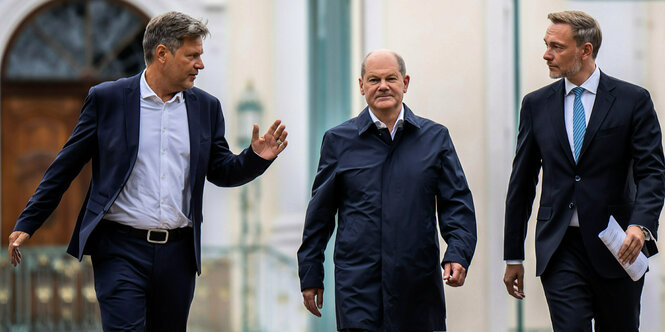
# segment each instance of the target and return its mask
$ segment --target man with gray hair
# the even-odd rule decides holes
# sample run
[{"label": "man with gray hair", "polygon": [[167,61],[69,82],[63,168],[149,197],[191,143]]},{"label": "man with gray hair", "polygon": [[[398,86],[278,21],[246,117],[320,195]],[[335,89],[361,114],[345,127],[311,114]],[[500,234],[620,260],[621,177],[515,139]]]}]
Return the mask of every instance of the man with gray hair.
[{"label": "man with gray hair", "polygon": [[[658,251],[655,244],[659,217],[665,195],[665,166],[661,141],[661,131],[649,93],[645,89],[609,76],[600,70],[595,62],[602,40],[600,28],[594,18],[578,10],[548,14],[551,23],[544,37],[546,48],[544,55],[551,77],[561,79],[524,97],[521,110],[516,152],[507,195],[504,240],[504,258],[507,264],[503,281],[509,294],[519,299],[524,299],[524,242],[539,173],[543,169],[541,194],[536,227],[536,274],[540,277],[548,304],[554,331],[592,331],[592,318],[597,331],[631,332],[639,330],[640,301],[644,277],[634,281],[624,270],[622,265],[632,264],[642,251],[649,257]],[[599,233],[607,227],[610,217],[614,218],[626,233],[616,259],[599,238]]]},{"label": "man with gray hair", "polygon": [[[335,296],[338,331],[445,331],[444,281],[449,287],[463,286],[476,246],[476,223],[472,196],[447,128],[430,120],[417,116],[402,102],[410,81],[401,56],[390,50],[378,50],[368,54],[362,64],[359,88],[368,105],[358,116],[327,131],[324,135],[319,165],[306,215],[302,244],[298,252],[299,274],[304,305],[314,315],[321,316],[319,309],[323,307],[324,250],[335,228],[335,215],[338,215],[335,248]],[[437,221],[441,235],[448,245],[442,263],[440,259]]]},{"label": "man with gray hair", "polygon": [[42,225],[57,206],[65,190],[86,163],[92,159],[92,180],[67,252],[81,260],[84,254],[91,254],[97,298],[99,303],[104,331],[185,331],[197,273],[201,272],[200,250],[201,246],[202,196],[205,179],[219,186],[237,186],[248,182],[263,173],[287,144],[287,133],[278,119],[261,138],[257,124],[253,127],[251,145],[238,155],[232,154],[225,138],[225,125],[220,103],[216,98],[193,86],[196,76],[204,67],[201,57],[203,52],[202,41],[209,33],[204,23],[182,13],[170,12],[154,18],[147,25],[143,41],[146,69],[136,76],[100,84],[91,88],[83,106],[80,117],[72,135],[46,172],[9,237],[9,261],[15,266],[21,262],[20,246]]}]

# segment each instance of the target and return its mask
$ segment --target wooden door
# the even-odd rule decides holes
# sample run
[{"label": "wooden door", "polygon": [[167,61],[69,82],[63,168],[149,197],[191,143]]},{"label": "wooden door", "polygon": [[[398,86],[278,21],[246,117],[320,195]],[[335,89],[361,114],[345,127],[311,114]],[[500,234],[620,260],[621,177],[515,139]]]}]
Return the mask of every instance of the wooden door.
[{"label": "wooden door", "polygon": [[[2,246],[6,247],[9,235],[13,229],[17,218],[34,192],[44,173],[71,134],[77,122],[85,94],[78,89],[59,89],[55,87],[33,85],[23,89],[4,89],[1,107],[2,153],[1,171],[2,191],[2,235]],[[58,207],[42,226],[26,244],[31,245],[64,245],[68,243],[82,203],[85,197],[90,181],[90,166],[87,165],[65,193]],[[41,92],[37,94],[29,94],[36,90]],[[43,93],[50,90],[57,93]]]},{"label": "wooden door", "polygon": [[[142,47],[143,32],[149,18],[136,8],[122,1],[106,0],[89,1],[71,0],[56,1],[46,1],[21,23],[11,37],[2,59],[0,74],[1,152],[2,209],[0,235],[2,246],[6,246],[8,238],[18,217],[40,181],[45,171],[67,140],[76,124],[83,101],[90,86],[97,83],[138,74],[144,67]],[[62,245],[67,244],[89,184],[90,171],[88,166],[71,185],[58,207],[27,245]]]}]

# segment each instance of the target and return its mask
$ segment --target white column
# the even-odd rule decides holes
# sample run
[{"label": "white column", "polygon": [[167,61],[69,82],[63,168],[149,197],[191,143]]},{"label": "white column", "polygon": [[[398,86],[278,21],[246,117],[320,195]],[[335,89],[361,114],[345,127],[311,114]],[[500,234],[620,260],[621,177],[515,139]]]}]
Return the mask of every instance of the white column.
[{"label": "white column", "polygon": [[[228,54],[229,36],[228,27],[229,13],[227,9],[226,1],[205,1],[195,8],[183,8],[183,10],[194,17],[207,21],[207,26],[211,35],[204,40],[204,53],[202,57],[205,67],[197,78],[196,86],[206,91],[219,99],[221,103],[226,123],[226,139],[232,147],[235,141],[234,131],[229,131],[229,127],[233,127],[235,118],[230,115],[235,113],[230,102],[229,69],[230,64]],[[232,222],[239,219],[233,217],[237,212],[233,203],[233,192],[228,188],[221,188],[207,182],[204,189],[203,204],[204,223],[202,227],[202,246],[227,246],[232,244],[233,227]],[[239,153],[237,149],[232,152]]]},{"label": "white column", "polygon": [[269,172],[275,172],[275,188],[272,189],[276,203],[270,243],[285,254],[293,257],[300,243],[304,221],[304,215],[311,189],[309,181],[308,156],[309,111],[308,28],[307,0],[275,0],[274,48],[275,60],[275,74],[273,78],[275,95],[275,115],[286,124],[289,133],[287,149],[278,158]]},{"label": "white column", "polygon": [[384,24],[384,0],[364,0],[363,4],[364,32],[363,36],[364,46],[364,54],[377,49],[386,48],[384,35],[385,31]]},{"label": "white column", "polygon": [[488,255],[487,298],[482,302],[486,307],[486,331],[507,331],[512,317],[507,317],[513,310],[507,310],[507,306],[514,305],[507,294],[501,279],[505,266],[503,259],[503,234],[505,198],[516,138],[515,117],[516,108],[515,101],[514,59],[515,55],[514,24],[514,14],[513,1],[509,0],[486,1],[485,49],[486,73],[486,90],[485,121],[488,157],[487,171],[487,220],[478,222],[486,224],[489,242],[484,253],[477,253]]}]

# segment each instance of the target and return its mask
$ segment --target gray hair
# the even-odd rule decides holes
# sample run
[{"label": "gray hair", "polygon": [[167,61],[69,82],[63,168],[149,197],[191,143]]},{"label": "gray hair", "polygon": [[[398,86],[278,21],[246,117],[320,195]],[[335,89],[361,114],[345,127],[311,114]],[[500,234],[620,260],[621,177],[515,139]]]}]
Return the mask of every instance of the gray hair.
[{"label": "gray hair", "polygon": [[182,46],[185,38],[204,38],[210,34],[206,24],[200,20],[195,19],[183,13],[173,11],[155,17],[150,20],[146,27],[143,40],[144,59],[147,67],[154,61],[156,47],[161,44],[167,47],[173,55]]},{"label": "gray hair", "polygon": [[[392,53],[395,58],[397,62],[399,71],[403,77],[406,75],[406,67],[404,59],[398,54],[394,51],[390,51],[388,52]],[[361,64],[361,78],[363,78],[365,74],[366,70],[366,62],[369,57],[375,52],[373,51],[367,54],[364,58]]]},{"label": "gray hair", "polygon": [[552,13],[548,14],[548,19],[554,24],[566,24],[572,27],[571,28],[574,41],[575,40],[578,47],[586,43],[591,43],[593,47],[592,56],[595,59],[598,53],[602,40],[602,33],[598,22],[591,16],[581,11],[564,11],[562,12]]}]

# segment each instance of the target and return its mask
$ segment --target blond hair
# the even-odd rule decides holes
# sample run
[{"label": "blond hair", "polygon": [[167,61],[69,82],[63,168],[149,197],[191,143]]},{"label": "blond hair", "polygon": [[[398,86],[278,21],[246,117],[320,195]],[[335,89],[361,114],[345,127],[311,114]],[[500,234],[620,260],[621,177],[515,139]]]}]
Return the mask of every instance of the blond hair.
[{"label": "blond hair", "polygon": [[598,22],[591,16],[581,11],[564,11],[548,14],[548,19],[554,24],[566,24],[572,27],[571,28],[574,41],[575,40],[578,47],[588,42],[593,46],[592,57],[595,59],[598,53],[602,40],[602,33]]}]

